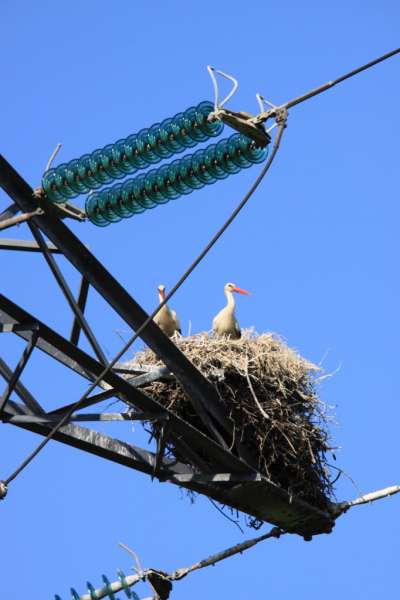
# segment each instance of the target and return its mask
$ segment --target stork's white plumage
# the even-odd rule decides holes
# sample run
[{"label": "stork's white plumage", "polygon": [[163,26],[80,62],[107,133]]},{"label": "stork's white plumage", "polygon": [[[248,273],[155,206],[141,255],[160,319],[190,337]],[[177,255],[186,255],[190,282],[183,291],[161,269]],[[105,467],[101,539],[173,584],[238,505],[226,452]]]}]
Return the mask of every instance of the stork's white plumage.
[{"label": "stork's white plumage", "polygon": [[[177,315],[175,311],[173,311],[165,304],[160,310],[154,318],[155,323],[170,337],[172,337],[176,331],[181,335],[181,328],[179,320]],[[160,303],[164,300],[165,294],[165,286],[162,285],[158,286],[159,298]]]},{"label": "stork's white plumage", "polygon": [[229,336],[232,340],[241,338],[241,333],[239,325],[234,315],[235,303],[232,292],[239,292],[250,296],[251,294],[237,287],[231,283],[227,283],[224,288],[224,292],[227,298],[227,306],[213,319],[213,331],[215,336],[224,335]]}]

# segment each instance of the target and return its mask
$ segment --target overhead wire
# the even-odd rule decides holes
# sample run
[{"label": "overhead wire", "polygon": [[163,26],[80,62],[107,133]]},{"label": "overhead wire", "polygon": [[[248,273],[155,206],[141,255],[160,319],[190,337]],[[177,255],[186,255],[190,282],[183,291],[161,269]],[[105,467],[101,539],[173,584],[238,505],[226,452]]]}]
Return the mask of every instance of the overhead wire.
[{"label": "overhead wire", "polygon": [[[247,202],[264,177],[273,161],[279,147],[286,124],[286,120],[278,124],[278,131],[276,136],[271,154],[265,166],[257,179],[247,194],[222,227],[165,298],[145,321],[117,355],[94,381],[83,395],[70,409],[37,448],[29,456],[14,473],[3,482],[7,486],[31,461],[69,419],[73,413],[81,406],[88,396],[112,368],[119,359],[139,336],[148,324],[175,293],[218,240]],[[286,109],[297,104],[322,92],[336,84],[347,79],[400,52],[399,48],[343,76],[293,100],[278,108]]]},{"label": "overhead wire", "polygon": [[247,202],[262,180],[267,172],[274,158],[279,147],[283,132],[286,124],[282,122],[279,126],[271,154],[265,166],[255,182],[245,197],[203,251],[187,270],[171,291],[139,328],[116,356],[93,382],[83,395],[69,410],[41,443],[16,470],[4,482],[6,486],[24,469],[39,452],[53,437],[66,422],[70,419],[71,415],[79,409],[88,396],[106,375],[142,332],[149,323],[169,300],[184,282],[213,246],[231,223]]}]

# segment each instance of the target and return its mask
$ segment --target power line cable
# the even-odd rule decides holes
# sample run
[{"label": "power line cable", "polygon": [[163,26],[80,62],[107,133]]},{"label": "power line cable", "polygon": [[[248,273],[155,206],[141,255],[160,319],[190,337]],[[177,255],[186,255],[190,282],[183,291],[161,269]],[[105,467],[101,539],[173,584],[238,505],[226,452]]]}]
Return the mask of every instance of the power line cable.
[{"label": "power line cable", "polygon": [[21,465],[13,474],[4,481],[6,486],[19,474],[68,420],[74,412],[76,412],[87,397],[105,376],[119,359],[128,349],[159,311],[174,294],[217,241],[237,215],[247,202],[266,174],[274,158],[279,147],[281,138],[286,124],[282,122],[279,126],[272,151],[270,157],[261,173],[245,197],[229,218],[207,246],[185,273],[171,291],[139,328],[129,341],[125,345],[122,349],[90,386],[80,399],[75,403],[43,441],[35,450]]},{"label": "power line cable", "polygon": [[174,287],[171,291],[146,320],[123,348],[91,385],[85,393],[71,408],[37,448],[11,476],[2,483],[6,486],[20,473],[57,432],[69,419],[73,413],[77,410],[87,397],[137,338],[148,324],[174,294],[217,241],[247,202],[266,174],[278,150],[283,133],[284,128],[286,127],[287,109],[316,95],[390,57],[400,52],[399,48],[335,80],[328,83],[274,109],[276,110],[275,115],[279,115],[280,120],[284,114],[284,120],[280,121],[272,152],[263,170],[245,197],[222,227],[203,251]]}]

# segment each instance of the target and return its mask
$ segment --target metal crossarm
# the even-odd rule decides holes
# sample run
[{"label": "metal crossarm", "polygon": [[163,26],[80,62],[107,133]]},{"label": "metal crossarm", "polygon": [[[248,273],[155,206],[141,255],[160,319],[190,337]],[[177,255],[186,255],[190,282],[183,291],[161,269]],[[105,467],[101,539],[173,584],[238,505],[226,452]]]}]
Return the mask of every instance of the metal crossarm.
[{"label": "metal crossarm", "polygon": [[[290,533],[296,533],[308,538],[313,535],[324,533],[330,533],[334,525],[334,520],[327,514],[294,497],[290,498],[289,494],[258,473],[226,473],[220,472],[208,474],[193,473],[193,468],[162,456],[160,473],[156,476],[161,481],[168,481],[177,485],[208,496],[216,501],[278,526]],[[155,454],[89,429],[73,424],[63,425],[53,438],[58,441],[149,475],[152,474],[157,458]],[[46,436],[52,428],[51,424],[19,421],[14,424],[19,427]],[[22,405],[9,400],[3,412],[6,420],[18,415],[30,415],[31,411]]]}]

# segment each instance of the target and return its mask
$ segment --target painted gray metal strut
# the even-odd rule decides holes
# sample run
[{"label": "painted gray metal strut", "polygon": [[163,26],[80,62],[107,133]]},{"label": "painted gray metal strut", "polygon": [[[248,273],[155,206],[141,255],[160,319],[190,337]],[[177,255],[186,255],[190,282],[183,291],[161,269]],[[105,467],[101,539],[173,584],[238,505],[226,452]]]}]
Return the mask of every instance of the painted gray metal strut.
[{"label": "painted gray metal strut", "polygon": [[[286,492],[258,473],[225,473],[221,472],[197,474],[185,464],[163,457],[160,462],[160,471],[156,477],[161,482],[169,482],[210,497],[214,500],[262,520],[268,521],[290,533],[295,533],[310,539],[310,536],[325,533],[330,533],[335,523],[330,516],[295,497],[291,498]],[[63,426],[54,436],[55,440],[149,475],[153,474],[158,455],[75,424],[69,424]],[[23,405],[9,401],[3,413],[6,420],[11,419],[15,416],[30,415],[31,411]],[[51,424],[30,422],[16,422],[15,426],[46,436],[51,428]]]}]

